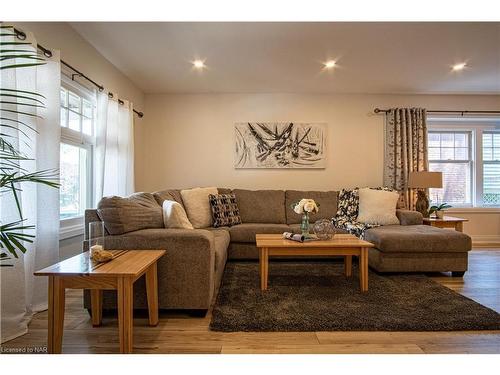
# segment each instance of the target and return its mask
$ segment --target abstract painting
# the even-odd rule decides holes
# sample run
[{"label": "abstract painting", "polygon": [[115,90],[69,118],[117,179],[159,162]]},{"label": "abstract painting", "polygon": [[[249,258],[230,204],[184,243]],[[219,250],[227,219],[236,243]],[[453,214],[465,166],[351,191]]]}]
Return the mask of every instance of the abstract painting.
[{"label": "abstract painting", "polygon": [[326,129],[325,124],[315,123],[275,122],[247,122],[249,123],[235,123],[235,168],[325,168],[326,142]]}]

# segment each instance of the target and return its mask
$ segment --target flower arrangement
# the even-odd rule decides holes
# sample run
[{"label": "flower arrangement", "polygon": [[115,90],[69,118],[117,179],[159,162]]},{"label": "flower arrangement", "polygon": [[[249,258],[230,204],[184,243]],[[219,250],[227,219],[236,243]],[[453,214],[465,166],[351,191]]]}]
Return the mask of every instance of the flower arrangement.
[{"label": "flower arrangement", "polygon": [[302,215],[301,227],[301,231],[303,236],[309,236],[309,215],[312,213],[318,213],[320,205],[312,199],[301,199],[301,200],[292,204],[291,207],[295,213]]},{"label": "flower arrangement", "polygon": [[301,200],[292,204],[291,207],[297,214],[313,213],[317,213],[319,211],[319,207],[320,205],[316,203],[313,199],[301,199]]}]

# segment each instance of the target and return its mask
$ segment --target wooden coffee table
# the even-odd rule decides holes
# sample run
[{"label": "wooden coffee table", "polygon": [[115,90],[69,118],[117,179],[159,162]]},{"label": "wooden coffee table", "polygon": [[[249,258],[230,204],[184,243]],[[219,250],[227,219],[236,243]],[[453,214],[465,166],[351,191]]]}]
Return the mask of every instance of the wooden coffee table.
[{"label": "wooden coffee table", "polygon": [[133,283],[146,273],[146,284],[149,315],[149,325],[156,326],[158,322],[157,260],[165,254],[165,250],[115,250],[113,259],[106,263],[94,263],[89,257],[88,251],[36,272],[35,276],[49,276],[48,313],[48,353],[61,353],[64,322],[65,300],[65,289],[91,289],[91,297],[92,323],[95,327],[100,325],[102,320],[102,290],[117,290],[120,351],[122,353],[131,353],[133,344]]},{"label": "wooden coffee table", "polygon": [[269,259],[270,256],[279,256],[283,257],[290,256],[344,256],[344,267],[346,276],[350,277],[352,273],[352,256],[357,256],[359,259],[359,271],[360,287],[362,292],[368,291],[368,249],[375,246],[371,243],[360,239],[350,234],[336,234],[331,240],[317,241],[311,241],[302,243],[284,239],[281,234],[256,234],[256,245],[259,250],[261,285],[261,290],[266,290],[268,285]]}]

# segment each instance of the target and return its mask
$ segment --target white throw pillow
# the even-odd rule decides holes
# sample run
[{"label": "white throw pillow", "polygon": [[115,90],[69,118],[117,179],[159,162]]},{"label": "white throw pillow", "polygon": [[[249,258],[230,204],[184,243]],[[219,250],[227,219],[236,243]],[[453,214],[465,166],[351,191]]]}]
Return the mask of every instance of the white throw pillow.
[{"label": "white throw pillow", "polygon": [[163,219],[165,228],[191,229],[194,229],[193,226],[189,220],[184,209],[180,203],[174,201],[166,200],[163,203]]},{"label": "white throw pillow", "polygon": [[208,187],[206,188],[197,188],[185,190],[181,190],[181,195],[188,218],[194,228],[206,228],[212,226],[212,215],[209,200],[209,194],[217,195],[218,191],[216,187]]},{"label": "white throw pillow", "polygon": [[399,224],[399,221],[396,215],[396,208],[399,197],[399,193],[395,192],[380,190],[376,190],[368,188],[359,189],[359,208],[357,221],[363,223],[383,225]]}]

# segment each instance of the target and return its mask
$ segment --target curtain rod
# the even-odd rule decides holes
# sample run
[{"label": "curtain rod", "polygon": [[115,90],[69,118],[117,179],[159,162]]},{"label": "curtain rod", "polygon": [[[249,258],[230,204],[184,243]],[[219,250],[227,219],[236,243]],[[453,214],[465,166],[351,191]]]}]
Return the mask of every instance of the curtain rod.
[{"label": "curtain rod", "polygon": [[[427,113],[458,113],[462,115],[467,114],[500,114],[500,110],[427,110]],[[390,112],[390,109],[383,109],[375,108],[373,112],[377,114],[380,113],[386,113]]]},{"label": "curtain rod", "polygon": [[[95,82],[95,81],[90,78],[63,60],[61,59],[61,63],[76,73],[77,74],[72,74],[72,79],[73,81],[75,76],[80,77],[88,81],[98,88],[100,92],[104,91],[104,86]],[[52,52],[48,49],[37,43],[37,48],[41,50],[45,56],[49,58],[52,57]],[[16,35],[18,39],[22,40],[26,40],[26,34],[23,32],[15,28],[13,28]],[[145,115],[142,111],[138,111],[135,109],[132,110],[137,114],[140,119]],[[125,103],[122,99],[117,99],[118,103],[122,105]],[[108,92],[108,96],[113,99],[113,93]]]}]

